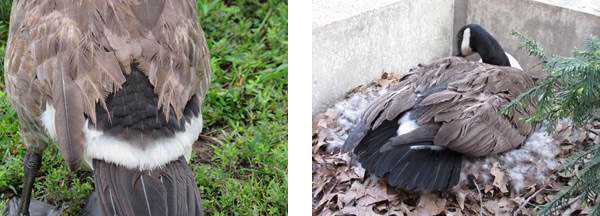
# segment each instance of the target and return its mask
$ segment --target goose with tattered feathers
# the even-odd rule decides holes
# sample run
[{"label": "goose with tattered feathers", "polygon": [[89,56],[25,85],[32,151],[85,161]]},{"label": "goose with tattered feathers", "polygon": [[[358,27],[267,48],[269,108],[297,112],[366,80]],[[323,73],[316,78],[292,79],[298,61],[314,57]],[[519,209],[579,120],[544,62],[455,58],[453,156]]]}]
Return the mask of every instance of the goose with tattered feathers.
[{"label": "goose with tattered feathers", "polygon": [[139,1],[127,0],[86,1],[63,0],[14,0],[5,60],[6,91],[19,116],[22,137],[27,149],[25,161],[25,176],[19,211],[27,214],[34,178],[40,166],[42,153],[53,138],[58,142],[60,151],[70,169],[74,171],[84,167],[93,169],[98,200],[105,215],[201,215],[202,209],[193,174],[187,164],[190,158],[192,146],[202,130],[201,106],[209,84],[211,71],[209,61],[209,54],[203,32],[196,18],[196,1],[154,0]]},{"label": "goose with tattered feathers", "polygon": [[[535,103],[526,103],[506,116],[500,112],[503,107],[522,93],[533,87],[535,83],[532,76],[517,68],[504,66],[512,66],[506,58],[494,58],[503,56],[504,52],[498,43],[483,28],[470,25],[462,28],[458,35],[459,49],[463,43],[463,31],[470,41],[458,54],[462,56],[476,51],[480,53],[484,63],[470,62],[463,58],[455,57],[444,58],[427,65],[421,65],[410,71],[392,90],[375,100],[364,112],[357,123],[351,130],[342,148],[342,152],[352,152],[365,169],[379,177],[386,178],[389,185],[412,191],[438,191],[450,188],[459,183],[463,157],[483,157],[494,154],[499,154],[519,147],[534,130],[535,126],[519,120],[535,111]],[[477,34],[469,34],[470,29],[477,29]],[[486,41],[487,46],[476,45],[482,41]]]}]

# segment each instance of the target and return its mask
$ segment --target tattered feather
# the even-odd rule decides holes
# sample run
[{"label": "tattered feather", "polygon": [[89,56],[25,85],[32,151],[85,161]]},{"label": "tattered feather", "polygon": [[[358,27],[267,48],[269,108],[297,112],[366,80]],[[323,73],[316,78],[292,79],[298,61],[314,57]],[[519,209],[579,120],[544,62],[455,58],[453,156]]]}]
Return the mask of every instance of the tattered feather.
[{"label": "tattered feather", "polygon": [[[138,64],[153,85],[166,117],[172,110],[178,119],[182,118],[185,105],[194,95],[202,102],[209,86],[210,74],[209,54],[203,32],[198,24],[194,1],[158,0],[113,0],[99,1],[85,0],[81,1],[69,0],[36,0],[32,1],[14,0],[12,9],[9,36],[7,43],[5,62],[6,89],[20,117],[24,131],[29,131],[31,140],[47,137],[45,129],[40,125],[39,118],[47,103],[57,107],[57,115],[68,110],[68,114],[57,117],[60,121],[59,141],[63,155],[71,167],[81,156],[79,131],[71,131],[83,124],[86,115],[94,125],[96,119],[96,102],[106,109],[105,100],[108,95],[119,90],[125,81],[125,75],[130,73],[131,64]],[[67,92],[58,91],[60,77],[71,78],[63,86]]]},{"label": "tattered feather", "polygon": [[123,167],[97,160],[94,160],[94,176],[100,202],[104,212],[107,215],[148,215],[159,216],[166,215],[170,216],[177,215],[202,215],[203,213],[199,195],[197,191],[195,180],[183,156],[177,160],[173,161],[158,169],[142,171],[135,169],[131,170]]},{"label": "tattered feather", "polygon": [[[367,134],[377,130],[384,120],[391,120],[398,119],[406,112],[413,110],[421,110],[417,116],[417,121],[419,125],[441,124],[435,135],[433,143],[463,154],[473,156],[481,156],[500,153],[513,149],[522,144],[529,134],[533,132],[534,126],[521,121],[520,117],[531,114],[534,110],[535,103],[530,103],[508,116],[504,116],[500,111],[502,107],[522,93],[535,85],[531,76],[520,70],[508,67],[501,67],[471,62],[459,58],[451,57],[413,69],[411,74],[405,77],[394,90],[379,98],[372,103],[363,114],[357,126],[351,130],[348,139],[344,145],[345,149],[359,144],[368,145],[368,142],[360,142]],[[394,146],[399,146],[407,142],[391,139],[389,144],[382,150],[389,150]],[[417,99],[416,94],[424,95]]]},{"label": "tattered feather", "polygon": [[60,149],[64,159],[71,170],[76,170],[78,169],[83,156],[84,146],[84,138],[83,129],[84,121],[82,100],[80,100],[82,94],[77,88],[71,77],[67,73],[68,71],[63,67],[59,67],[64,70],[59,71],[55,71],[54,83],[53,86],[54,106],[56,110],[55,122],[55,126]]}]

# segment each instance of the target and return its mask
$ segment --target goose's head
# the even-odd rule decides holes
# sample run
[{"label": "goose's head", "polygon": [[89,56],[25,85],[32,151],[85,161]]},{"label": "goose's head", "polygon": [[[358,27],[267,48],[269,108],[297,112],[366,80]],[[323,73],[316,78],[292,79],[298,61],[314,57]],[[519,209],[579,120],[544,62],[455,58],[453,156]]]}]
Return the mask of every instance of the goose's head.
[{"label": "goose's head", "polygon": [[481,56],[482,62],[500,66],[510,66],[522,69],[518,63],[510,54],[506,53],[494,37],[478,24],[470,24],[463,27],[458,31],[457,36],[458,53],[457,56],[464,57],[477,53]]}]

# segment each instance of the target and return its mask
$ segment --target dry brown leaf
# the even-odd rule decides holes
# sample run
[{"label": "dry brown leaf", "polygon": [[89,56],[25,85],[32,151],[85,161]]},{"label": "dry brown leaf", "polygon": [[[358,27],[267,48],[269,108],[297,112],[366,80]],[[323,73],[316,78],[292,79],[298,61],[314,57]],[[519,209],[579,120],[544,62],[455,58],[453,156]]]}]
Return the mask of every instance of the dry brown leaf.
[{"label": "dry brown leaf", "polygon": [[381,79],[374,82],[379,86],[383,88],[388,88],[390,84],[391,82],[392,84],[392,81],[387,79]]},{"label": "dry brown leaf", "polygon": [[416,208],[412,213],[411,211],[411,215],[420,216],[431,215],[435,215],[439,214],[445,210],[445,208],[447,200],[443,198],[439,198],[437,195],[429,193],[425,194],[423,194],[420,198]]},{"label": "dry brown leaf", "polygon": [[496,215],[511,215],[511,214],[516,206],[515,203],[511,200],[505,197],[502,197],[500,201],[498,203],[498,212],[496,212]]},{"label": "dry brown leaf", "polygon": [[406,215],[410,214],[411,210],[410,209],[404,202],[400,202],[400,205],[398,209],[399,210],[405,214]]},{"label": "dry brown leaf", "polygon": [[327,129],[323,129],[319,131],[317,138],[317,142],[315,146],[313,148],[313,154],[316,154],[322,146],[326,144],[325,140],[327,139],[328,135],[328,131]]},{"label": "dry brown leaf", "polygon": [[330,193],[329,194],[325,194],[317,206],[317,209],[321,209],[329,203],[332,199],[338,195],[339,194]]},{"label": "dry brown leaf", "polygon": [[348,191],[343,194],[340,195],[340,199],[344,204],[346,206],[350,205],[356,201],[356,199],[358,199],[360,198],[357,192],[355,191]]},{"label": "dry brown leaf", "polygon": [[324,114],[322,113],[320,114],[319,114],[314,117],[313,116],[312,125],[312,133],[313,135],[316,134],[319,126],[319,122],[323,119],[324,119]]},{"label": "dry brown leaf", "polygon": [[[568,201],[572,203],[570,206],[566,211],[561,214],[563,215],[580,215],[575,212],[579,212],[582,211],[582,203],[581,199],[575,198],[573,198]],[[576,199],[578,200],[575,200]]]},{"label": "dry brown leaf", "polygon": [[461,210],[464,210],[464,206],[466,195],[467,197],[467,193],[466,191],[462,189],[459,189],[454,191],[454,194],[458,204]]},{"label": "dry brown leaf", "polygon": [[338,174],[337,177],[338,182],[343,183],[351,180],[351,178],[348,174],[347,172],[342,172]]},{"label": "dry brown leaf", "polygon": [[390,72],[392,73],[387,73],[383,74],[381,78],[384,79],[394,80],[397,81],[401,79],[407,75],[407,73],[402,73]]},{"label": "dry brown leaf", "polygon": [[386,213],[385,216],[402,216],[406,215],[406,214],[400,211],[390,211]]},{"label": "dry brown leaf", "polygon": [[491,191],[493,191],[493,186],[488,184],[486,184],[484,188],[484,193],[486,193],[486,194]]},{"label": "dry brown leaf", "polygon": [[370,188],[367,190],[367,194],[373,198],[373,202],[369,204],[377,203],[383,201],[388,201],[394,199],[394,195],[388,195],[387,190],[387,186],[385,182],[381,181],[377,181],[378,183],[382,183],[384,184],[379,184],[378,186]]},{"label": "dry brown leaf", "polygon": [[359,207],[349,206],[351,207],[346,207],[340,210],[337,215],[346,215],[357,216],[368,215],[372,215],[373,213],[372,209],[368,207]]},{"label": "dry brown leaf", "polygon": [[505,174],[503,170],[501,169],[500,164],[499,162],[495,162],[494,161],[493,166],[491,169],[491,174],[495,177],[493,183],[493,185],[499,189],[502,193],[506,193],[508,192],[507,183],[507,179]]},{"label": "dry brown leaf", "polygon": [[325,128],[329,127],[327,125],[327,119],[323,118],[324,119],[320,119],[318,122],[317,126],[321,128]]},{"label": "dry brown leaf", "polygon": [[489,200],[485,202],[484,203],[484,208],[488,211],[493,215],[512,215],[513,211],[513,210],[516,206],[514,202],[508,198],[507,197],[503,197],[499,200]]},{"label": "dry brown leaf", "polygon": [[537,195],[536,193],[535,202],[538,204],[542,204],[546,202],[544,199],[544,195],[542,193],[538,193]]},{"label": "dry brown leaf", "polygon": [[363,197],[357,200],[357,206],[360,207],[365,207],[370,206],[375,203],[382,200],[378,200],[371,196],[371,195],[368,194]]},{"label": "dry brown leaf", "polygon": [[377,213],[381,213],[388,212],[388,202],[381,202],[377,204],[376,204],[374,209]]},{"label": "dry brown leaf", "polygon": [[360,198],[366,195],[366,189],[363,184],[362,184],[358,181],[354,181],[351,186],[350,191],[355,191],[357,194],[357,198]]},{"label": "dry brown leaf", "polygon": [[353,166],[355,167],[352,167],[353,172],[355,175],[355,179],[364,180],[365,172],[366,170],[363,168],[357,166]]},{"label": "dry brown leaf", "polygon": [[329,108],[325,113],[326,116],[330,119],[332,119],[336,117],[337,115],[337,111],[335,109],[331,108]]}]

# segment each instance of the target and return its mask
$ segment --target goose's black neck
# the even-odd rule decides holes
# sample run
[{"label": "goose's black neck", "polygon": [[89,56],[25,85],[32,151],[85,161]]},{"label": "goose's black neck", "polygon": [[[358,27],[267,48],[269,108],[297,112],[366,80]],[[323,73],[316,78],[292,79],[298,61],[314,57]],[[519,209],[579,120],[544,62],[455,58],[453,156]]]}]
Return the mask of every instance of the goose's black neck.
[{"label": "goose's black neck", "polygon": [[467,25],[471,32],[471,36],[470,40],[471,48],[481,56],[483,62],[490,64],[502,66],[511,66],[509,60],[504,51],[500,45],[493,36],[480,26],[475,24]]}]

